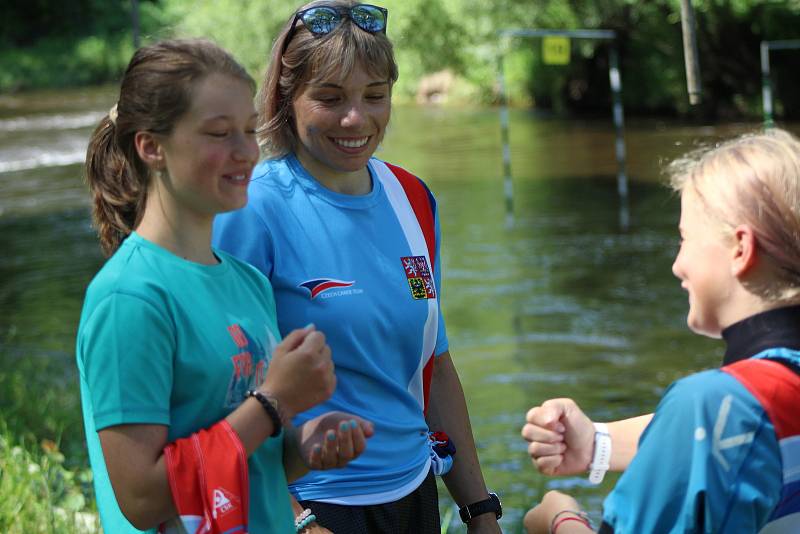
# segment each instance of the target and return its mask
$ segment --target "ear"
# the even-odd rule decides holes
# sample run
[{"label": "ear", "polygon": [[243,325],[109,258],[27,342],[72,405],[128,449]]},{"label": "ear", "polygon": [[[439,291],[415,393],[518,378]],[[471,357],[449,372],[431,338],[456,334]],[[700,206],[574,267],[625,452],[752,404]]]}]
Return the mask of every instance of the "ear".
[{"label": "ear", "polygon": [[165,163],[164,151],[160,142],[151,132],[140,131],[135,134],[134,141],[135,148],[140,159],[149,167],[154,170],[161,169],[164,167]]},{"label": "ear", "polygon": [[752,269],[756,262],[757,256],[757,240],[753,230],[750,226],[745,224],[735,228],[733,236],[734,242],[732,251],[733,255],[731,266],[732,274],[737,277],[743,276]]}]

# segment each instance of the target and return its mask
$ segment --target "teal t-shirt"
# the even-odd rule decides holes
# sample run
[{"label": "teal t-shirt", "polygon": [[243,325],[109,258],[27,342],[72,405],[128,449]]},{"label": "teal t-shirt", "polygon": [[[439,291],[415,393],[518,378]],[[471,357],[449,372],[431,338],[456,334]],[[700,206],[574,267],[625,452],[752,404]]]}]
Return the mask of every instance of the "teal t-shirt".
[{"label": "teal t-shirt", "polygon": [[[168,442],[185,437],[224,418],[242,402],[246,391],[262,383],[274,348],[279,340],[274,299],[269,281],[256,269],[218,250],[219,265],[203,265],[185,260],[133,233],[95,276],[87,290],[77,338],[77,355],[85,429],[98,507],[105,532],[139,533],[125,518],[119,509],[107,472],[97,431],[120,424],[154,424],[168,426]],[[248,460],[250,491],[249,531],[253,532],[295,532],[282,459],[282,438],[267,440]]]}]

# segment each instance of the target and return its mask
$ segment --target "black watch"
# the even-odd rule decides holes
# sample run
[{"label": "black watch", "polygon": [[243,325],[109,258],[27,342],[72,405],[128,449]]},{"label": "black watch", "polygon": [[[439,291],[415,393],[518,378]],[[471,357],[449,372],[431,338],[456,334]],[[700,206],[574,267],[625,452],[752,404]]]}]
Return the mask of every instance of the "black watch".
[{"label": "black watch", "polygon": [[460,508],[459,511],[460,517],[463,522],[468,524],[472,518],[486,513],[493,512],[498,520],[502,517],[502,508],[500,500],[496,494],[489,492],[489,498]]}]

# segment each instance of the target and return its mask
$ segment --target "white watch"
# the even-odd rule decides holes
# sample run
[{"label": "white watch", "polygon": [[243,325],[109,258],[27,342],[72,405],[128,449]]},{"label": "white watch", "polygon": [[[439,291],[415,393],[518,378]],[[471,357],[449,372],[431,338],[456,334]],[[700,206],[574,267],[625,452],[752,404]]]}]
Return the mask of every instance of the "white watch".
[{"label": "white watch", "polygon": [[589,467],[589,482],[593,484],[600,484],[602,481],[606,472],[610,467],[610,463],[612,444],[611,438],[606,423],[594,423],[595,430],[594,439],[594,449],[592,461]]}]

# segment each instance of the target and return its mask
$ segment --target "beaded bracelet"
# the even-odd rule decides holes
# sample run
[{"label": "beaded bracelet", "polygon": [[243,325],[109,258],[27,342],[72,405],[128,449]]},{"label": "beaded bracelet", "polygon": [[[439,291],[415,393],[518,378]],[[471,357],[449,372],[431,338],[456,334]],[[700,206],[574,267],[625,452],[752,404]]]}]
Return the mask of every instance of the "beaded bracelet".
[{"label": "beaded bracelet", "polygon": [[317,520],[317,516],[311,513],[311,510],[304,510],[303,513],[307,512],[310,514],[305,517],[299,521],[295,522],[294,527],[294,532],[302,532],[306,527],[312,523]]},{"label": "beaded bracelet", "polygon": [[[583,524],[588,528],[591,529],[592,527],[587,513],[583,511],[563,510],[555,515],[551,521],[549,531],[550,534],[555,534],[558,527],[563,523],[567,521],[577,521]],[[573,514],[569,517],[566,517],[559,520],[559,517],[565,514]]]},{"label": "beaded bracelet", "polygon": [[270,400],[270,398],[257,390],[247,390],[244,397],[252,397],[256,398],[272,422],[273,426],[273,430],[269,437],[274,437],[279,435],[282,429],[282,420],[280,414],[275,406]]}]

